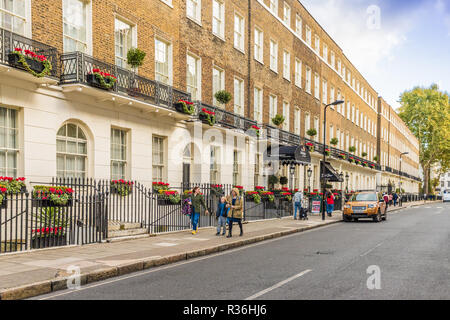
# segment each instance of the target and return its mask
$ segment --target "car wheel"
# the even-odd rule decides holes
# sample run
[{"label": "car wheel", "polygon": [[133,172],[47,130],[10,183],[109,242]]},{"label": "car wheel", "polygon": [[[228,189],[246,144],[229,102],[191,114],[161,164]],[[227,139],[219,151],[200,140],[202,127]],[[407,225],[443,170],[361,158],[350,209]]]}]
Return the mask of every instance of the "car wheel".
[{"label": "car wheel", "polygon": [[387,213],[386,211],[382,219],[383,221],[387,221]]},{"label": "car wheel", "polygon": [[351,222],[351,218],[348,218],[347,215],[343,215],[343,221],[346,222]]}]

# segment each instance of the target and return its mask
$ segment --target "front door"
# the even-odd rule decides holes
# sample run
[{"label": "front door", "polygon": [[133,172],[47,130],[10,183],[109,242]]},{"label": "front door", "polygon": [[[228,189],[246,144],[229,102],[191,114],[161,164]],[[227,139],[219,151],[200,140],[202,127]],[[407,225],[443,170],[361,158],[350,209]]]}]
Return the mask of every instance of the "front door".
[{"label": "front door", "polygon": [[183,189],[189,189],[190,187],[190,163],[183,163]]}]

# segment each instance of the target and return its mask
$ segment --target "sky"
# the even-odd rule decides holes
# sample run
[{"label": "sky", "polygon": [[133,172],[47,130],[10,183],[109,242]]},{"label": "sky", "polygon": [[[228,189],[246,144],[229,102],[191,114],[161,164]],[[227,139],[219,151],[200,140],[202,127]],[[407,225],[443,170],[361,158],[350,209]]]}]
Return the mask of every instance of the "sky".
[{"label": "sky", "polygon": [[347,57],[369,83],[394,109],[400,107],[399,98],[401,93],[417,86],[423,86],[428,87],[434,83],[438,84],[441,90],[450,92],[450,0],[299,0],[341,48]]}]

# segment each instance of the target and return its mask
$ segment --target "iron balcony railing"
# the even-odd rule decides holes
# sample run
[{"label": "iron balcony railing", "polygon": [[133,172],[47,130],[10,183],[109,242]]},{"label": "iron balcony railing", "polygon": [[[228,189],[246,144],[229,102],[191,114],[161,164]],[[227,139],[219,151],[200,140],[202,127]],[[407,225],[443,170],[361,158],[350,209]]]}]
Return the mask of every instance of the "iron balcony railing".
[{"label": "iron balcony railing", "polygon": [[9,54],[13,52],[17,48],[24,50],[28,50],[32,51],[38,55],[45,55],[52,66],[52,70],[50,72],[50,77],[57,78],[59,74],[58,59],[58,52],[56,48],[50,46],[38,41],[30,39],[15,33],[0,28],[0,63],[5,65],[9,65]]},{"label": "iron balcony railing", "polygon": [[258,124],[256,121],[249,119],[237,114],[228,111],[214,106],[209,105],[203,102],[197,101],[196,106],[196,116],[199,117],[200,112],[204,109],[215,113],[216,120],[216,124],[218,124],[225,128],[241,130],[245,132]]},{"label": "iron balcony railing", "polygon": [[155,105],[175,110],[174,104],[181,99],[183,100],[190,101],[190,94],[174,88],[172,86],[140,76],[133,72],[115,65],[104,62],[80,52],[66,53],[61,55],[61,71],[60,84],[76,84],[76,83],[89,85],[87,77],[93,72],[93,69],[99,69],[104,72],[114,75],[117,79],[111,91],[119,94],[136,98]]}]

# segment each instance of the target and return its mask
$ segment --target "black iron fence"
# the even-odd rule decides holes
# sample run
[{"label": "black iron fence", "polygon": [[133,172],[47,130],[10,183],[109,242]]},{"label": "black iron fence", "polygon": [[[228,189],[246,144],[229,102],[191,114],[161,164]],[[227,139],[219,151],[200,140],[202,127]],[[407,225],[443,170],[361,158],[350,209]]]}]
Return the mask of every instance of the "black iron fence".
[{"label": "black iron fence", "polygon": [[12,195],[5,195],[1,202],[0,209],[0,253],[12,252],[69,245],[79,245],[98,242],[105,238],[107,229],[107,211],[106,194],[98,193],[94,195],[76,194],[64,205],[52,203],[49,199],[35,198],[29,193],[20,193]]},{"label": "black iron fence", "polygon": [[59,76],[58,57],[58,53],[57,49],[51,46],[45,44],[41,42],[24,37],[18,34],[0,28],[0,63],[2,64],[9,65],[9,54],[13,52],[17,48],[24,50],[22,51],[29,50],[39,55],[45,55],[53,68],[50,72],[50,76],[55,78]]}]

